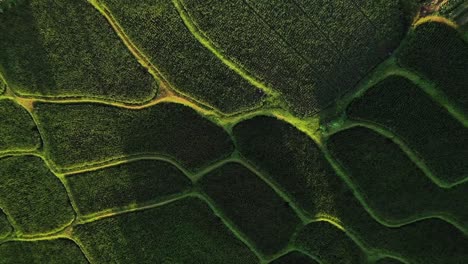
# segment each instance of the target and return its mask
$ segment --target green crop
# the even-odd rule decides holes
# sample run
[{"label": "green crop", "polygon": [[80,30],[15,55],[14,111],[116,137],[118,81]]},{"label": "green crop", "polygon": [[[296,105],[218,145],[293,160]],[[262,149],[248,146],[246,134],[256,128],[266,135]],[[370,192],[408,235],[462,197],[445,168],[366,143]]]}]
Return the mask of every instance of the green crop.
[{"label": "green crop", "polygon": [[463,264],[468,263],[468,11],[465,1],[368,0],[0,0],[0,264],[136,263],[183,264]]}]

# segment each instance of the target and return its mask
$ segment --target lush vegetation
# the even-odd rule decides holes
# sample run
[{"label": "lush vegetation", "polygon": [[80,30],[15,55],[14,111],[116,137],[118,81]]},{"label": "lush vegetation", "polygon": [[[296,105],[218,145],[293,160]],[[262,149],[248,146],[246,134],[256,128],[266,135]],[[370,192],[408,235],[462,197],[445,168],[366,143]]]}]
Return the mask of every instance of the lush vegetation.
[{"label": "lush vegetation", "polygon": [[231,153],[233,148],[230,138],[226,132],[198,114],[193,110],[180,104],[164,103],[140,110],[133,110],[98,104],[59,104],[41,103],[34,107],[46,146],[46,154],[54,164],[64,169],[75,166],[112,160],[130,155],[141,154],[158,154],[162,156],[173,158],[189,169],[196,169],[204,167],[216,160],[226,157]]},{"label": "lush vegetation", "polygon": [[12,228],[9,222],[8,221],[7,216],[4,212],[0,210],[0,239],[2,239],[9,235],[12,230]]},{"label": "lush vegetation", "polygon": [[341,230],[327,222],[313,222],[304,227],[297,235],[294,242],[297,246],[299,248],[320,259],[321,263],[326,264],[340,263],[344,260],[348,263],[361,263],[365,262],[365,255],[359,247]]},{"label": "lush vegetation", "polygon": [[66,178],[74,201],[80,214],[88,214],[131,205],[148,203],[163,199],[173,194],[177,194],[189,189],[191,184],[184,174],[178,169],[172,165],[166,162],[157,160],[139,160],[93,171],[70,175]]},{"label": "lush vegetation", "polygon": [[396,136],[401,137],[404,142],[422,158],[427,165],[442,182],[452,183],[462,180],[468,176],[468,134],[465,126],[449,114],[449,112],[435,102],[417,86],[405,78],[391,76],[373,87],[361,97],[352,102],[347,112],[352,119],[372,123],[392,131]]},{"label": "lush vegetation", "polygon": [[251,1],[233,0],[227,4],[220,1],[180,0],[193,22],[221,52],[246,69],[253,76],[280,92],[290,108],[299,115],[309,115],[317,112],[330,104],[336,98],[352,87],[393,50],[403,35],[404,29],[397,1],[388,1],[394,4],[365,7],[368,13],[375,13],[383,23],[393,24],[390,28],[382,27],[385,35],[377,33],[380,29],[369,20],[365,13],[350,0],[330,1]]},{"label": "lush vegetation", "polygon": [[28,112],[13,101],[6,99],[0,100],[0,152],[0,153],[15,150],[32,150],[37,148],[41,145],[39,134],[36,126]]},{"label": "lush vegetation", "polygon": [[2,34],[0,41],[0,61],[2,72],[10,87],[16,92],[23,95],[59,97],[105,98],[132,103],[136,103],[150,100],[156,94],[157,88],[156,82],[152,77],[132,56],[130,52],[119,39],[105,19],[84,0],[71,1],[61,0],[20,0],[0,16],[0,30]]},{"label": "lush vegetation", "polygon": [[204,48],[190,32],[184,24],[176,9],[170,0],[142,0],[138,1],[128,0],[102,0],[104,4],[123,27],[128,35],[145,54],[171,84],[179,91],[190,95],[201,101],[227,113],[239,111],[259,104],[263,96],[262,92],[237,75],[208,50]]},{"label": "lush vegetation", "polygon": [[466,91],[466,85],[468,82],[468,45],[459,32],[451,27],[441,23],[431,22],[418,26],[406,42],[401,48],[398,54],[398,61],[403,66],[421,73],[424,77],[433,81],[441,90],[444,93],[468,114],[468,94]]},{"label": "lush vegetation", "polygon": [[290,238],[294,232],[300,221],[294,212],[287,203],[283,200],[264,182],[260,179],[251,171],[237,163],[228,163],[204,176],[200,183],[202,189],[235,225],[250,238],[259,249],[266,254],[272,254],[286,247]]},{"label": "lush vegetation", "polygon": [[410,220],[433,216],[446,217],[461,226],[468,227],[468,205],[465,199],[468,188],[468,184],[461,184],[450,189],[441,189],[416,166],[394,142],[366,128],[356,127],[338,133],[332,136],[328,144],[329,148],[341,164],[347,171],[350,178],[365,198],[367,203],[380,218],[394,224],[402,224]]},{"label": "lush vegetation", "polygon": [[21,234],[32,236],[38,233],[49,233],[68,225],[74,219],[74,214],[69,200],[66,191],[58,178],[50,172],[41,159],[34,156],[23,156],[21,157],[8,157],[0,159],[0,202],[0,207],[9,215],[15,226],[15,231]]},{"label": "lush vegetation", "polygon": [[349,264],[465,264],[468,259],[468,127],[467,95],[468,57],[467,6],[460,1],[379,0],[371,1],[345,0],[140,0],[0,0],[0,189],[0,264],[87,263],[116,263]]},{"label": "lush vegetation", "polygon": [[7,263],[24,264],[37,263],[60,264],[66,263],[69,264],[86,264],[88,262],[81,252],[77,245],[67,239],[59,239],[55,240],[37,241],[30,242],[14,241],[5,243],[0,245],[0,256],[2,256],[0,263]]},{"label": "lush vegetation", "polygon": [[318,264],[318,262],[304,254],[296,251],[292,252],[278,258],[271,262],[269,263],[272,264],[291,264],[295,263],[310,264]]},{"label": "lush vegetation", "polygon": [[222,223],[219,218],[215,217],[209,207],[200,200],[195,198],[189,198],[171,203],[163,207],[146,210],[105,219],[76,227],[74,234],[86,250],[92,256],[91,261],[102,263],[157,263],[161,261],[180,263],[256,263],[256,257],[245,245],[231,234]]}]

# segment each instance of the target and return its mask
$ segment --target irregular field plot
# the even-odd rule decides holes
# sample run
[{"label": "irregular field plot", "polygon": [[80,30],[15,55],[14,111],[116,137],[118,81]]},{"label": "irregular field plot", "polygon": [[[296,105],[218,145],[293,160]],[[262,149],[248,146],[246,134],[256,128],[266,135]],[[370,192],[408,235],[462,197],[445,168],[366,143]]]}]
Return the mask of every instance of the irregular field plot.
[{"label": "irregular field plot", "polygon": [[346,230],[370,249],[377,250],[382,250],[401,257],[411,263],[457,263],[468,258],[468,254],[465,250],[468,246],[468,238],[455,227],[447,222],[436,219],[426,219],[397,228],[386,227],[376,221],[355,197],[352,191],[334,171],[314,142],[305,134],[297,130],[290,125],[274,118],[260,116],[242,122],[236,125],[233,130],[237,146],[241,154],[270,179],[296,204],[311,216],[337,218]]},{"label": "irregular field plot", "polygon": [[68,176],[67,180],[73,198],[81,214],[88,214],[118,207],[142,204],[164,198],[174,194],[180,193],[190,188],[191,182],[179,169],[167,162],[155,160],[142,160],[122,164],[115,166],[88,172]]},{"label": "irregular field plot", "polygon": [[140,110],[132,110],[97,104],[53,104],[39,103],[35,109],[43,134],[47,156],[58,166],[65,169],[76,166],[81,166],[91,162],[100,162],[135,154],[157,154],[170,157],[189,169],[199,169],[232,153],[233,146],[227,133],[221,128],[200,116],[193,110],[183,105],[168,103],[161,103],[151,107]]},{"label": "irregular field plot", "polygon": [[456,30],[445,24],[436,22],[428,22],[418,26],[398,52],[398,62],[403,66],[421,73],[422,75],[436,84],[437,88],[442,90],[450,99],[461,107],[468,113],[468,93],[466,92],[468,80],[468,43],[464,41],[462,35]]},{"label": "irregular field plot", "polygon": [[[281,93],[292,110],[301,116],[315,113],[332,103],[341,94],[352,87],[396,47],[396,43],[403,37],[404,27],[399,16],[382,15],[384,22],[402,26],[393,26],[391,34],[379,34],[380,27],[373,25],[365,15],[351,0],[327,1],[247,1],[237,0],[226,3],[221,1],[177,0],[188,13],[188,17],[222,53],[247,70],[255,77],[271,86]],[[368,12],[380,14],[400,12],[396,4],[381,6],[372,10],[368,7]],[[386,32],[388,28],[381,30]]]},{"label": "irregular field plot", "polygon": [[201,179],[200,184],[202,189],[231,221],[254,242],[261,252],[268,254],[272,254],[286,247],[292,235],[300,221],[287,202],[283,200],[264,182],[256,175],[248,169],[237,163],[229,163],[210,172]]},{"label": "irregular field plot", "polygon": [[322,264],[347,263],[357,263],[355,264],[364,263],[366,257],[364,253],[355,243],[355,242],[348,237],[345,232],[327,222],[313,222],[304,227],[298,234],[294,242],[294,246],[318,258]]},{"label": "irregular field plot", "polygon": [[58,239],[56,240],[48,240],[29,242],[23,242],[17,241],[7,242],[0,245],[0,264],[39,264],[43,263],[52,264],[88,264],[88,262],[78,247],[73,241],[66,239]]},{"label": "irregular field plot", "polygon": [[226,66],[213,54],[200,43],[189,31],[170,0],[142,0],[138,1],[126,0],[102,0],[103,3],[123,28],[125,32],[145,54],[164,76],[175,88],[224,112],[235,112],[258,105],[264,94]]},{"label": "irregular field plot", "polygon": [[306,264],[319,264],[319,262],[318,262],[306,255],[297,251],[294,251],[278,258],[271,262],[269,263],[272,264],[299,264],[297,263]]},{"label": "irregular field plot", "polygon": [[463,184],[447,189],[443,189],[434,184],[405,154],[394,142],[366,128],[358,127],[345,130],[333,135],[329,141],[328,146],[330,150],[345,169],[353,182],[365,198],[368,205],[383,219],[390,222],[402,224],[409,219],[415,219],[423,217],[434,216],[448,217],[454,219],[468,230],[468,204],[466,198],[468,191],[467,185]]},{"label": "irregular field plot", "polygon": [[455,119],[443,108],[433,101],[418,87],[408,80],[401,77],[392,76],[384,80],[369,90],[361,97],[352,102],[347,111],[349,116],[353,119],[373,123],[391,131],[401,138],[426,164],[441,181],[448,183],[453,183],[468,177],[468,129]]},{"label": "irregular field plot", "polygon": [[210,263],[216,264],[221,263],[257,263],[258,261],[255,256],[241,241],[236,239],[213,213],[206,204],[195,198],[189,198],[165,205],[161,207],[107,218],[83,225],[77,226],[73,233],[82,244],[92,261],[100,263]]},{"label": "irregular field plot", "polygon": [[41,145],[39,134],[36,126],[27,111],[13,101],[6,99],[2,99],[0,102],[0,152],[22,149],[20,150],[32,150],[37,148]]},{"label": "irregular field plot", "polygon": [[0,30],[2,34],[0,41],[0,64],[5,78],[12,89],[17,92],[26,95],[39,95],[59,97],[68,96],[91,97],[133,103],[140,103],[152,99],[157,91],[157,84],[150,74],[138,62],[121,41],[108,22],[88,2],[81,0],[74,1],[60,0],[20,0],[0,16]]},{"label": "irregular field plot", "polygon": [[16,231],[21,234],[28,235],[33,235],[37,233],[42,233],[51,232],[61,228],[70,223],[74,218],[74,214],[65,189],[58,178],[53,174],[48,169],[40,158],[33,156],[22,156],[20,157],[8,157],[0,159],[0,206],[4,211],[12,220]]}]

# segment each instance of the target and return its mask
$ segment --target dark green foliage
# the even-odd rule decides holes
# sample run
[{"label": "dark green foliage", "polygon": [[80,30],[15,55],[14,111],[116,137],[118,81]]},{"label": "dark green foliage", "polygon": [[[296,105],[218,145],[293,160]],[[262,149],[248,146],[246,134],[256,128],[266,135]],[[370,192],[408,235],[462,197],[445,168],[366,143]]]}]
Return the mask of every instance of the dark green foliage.
[{"label": "dark green foliage", "polygon": [[288,124],[270,117],[257,117],[244,121],[235,126],[233,130],[241,154],[276,183],[283,190],[292,198],[292,202],[296,203],[312,216],[321,215],[339,219],[346,230],[371,249],[382,250],[401,257],[411,263],[463,263],[463,259],[468,259],[468,238],[452,225],[439,219],[429,219],[423,220],[397,228],[390,228],[382,225],[373,218],[355,197],[352,190],[335,173],[313,141],[307,135],[300,132]]},{"label": "dark green foliage", "polygon": [[178,90],[217,108],[223,112],[235,112],[258,105],[263,96],[262,92],[253,86],[226,66],[213,54],[200,43],[189,31],[170,0],[102,0],[104,4],[123,27],[126,33],[162,73],[167,80]]},{"label": "dark green foliage", "polygon": [[318,262],[306,255],[297,251],[294,251],[282,256],[275,260],[269,263],[272,264],[319,264],[319,262]]},{"label": "dark green foliage", "polygon": [[26,235],[32,235],[39,233],[51,232],[64,226],[72,221],[74,217],[73,210],[69,202],[66,191],[59,179],[52,174],[40,158],[33,156],[20,156],[16,157],[8,157],[0,159],[0,206],[11,218],[17,232]]},{"label": "dark green foliage", "polygon": [[134,154],[158,154],[176,159],[182,165],[192,169],[202,168],[215,160],[225,157],[231,153],[233,148],[230,138],[224,130],[199,115],[193,110],[183,105],[168,103],[163,103],[140,110],[132,110],[97,104],[41,104],[36,105],[35,111],[42,129],[47,155],[54,163],[63,168],[67,168],[93,162],[100,162]]},{"label": "dark green foliage", "polygon": [[1,209],[0,210],[0,239],[1,239],[9,235],[12,230],[12,228],[7,218],[7,217]]},{"label": "dark green foliage", "polygon": [[[227,3],[219,1],[182,0],[194,21],[219,50],[246,68],[254,76],[281,92],[293,111],[300,115],[306,115],[315,113],[332,103],[341,94],[352,87],[394,49],[403,35],[404,29],[398,16],[395,16],[395,4],[369,8],[368,11],[378,16],[387,12],[393,15],[382,15],[382,20],[396,25],[383,30],[371,23],[351,0],[321,1],[250,1],[234,0]],[[380,34],[380,30],[387,33],[389,29],[392,33]]]},{"label": "dark green foliage", "polygon": [[134,103],[146,101],[154,97],[158,86],[150,74],[142,67],[127,49],[106,20],[84,0],[69,1],[65,0],[25,0],[19,2],[0,16],[0,30],[2,34],[0,41],[0,63],[5,78],[12,89],[19,93],[28,95],[92,97]]},{"label": "dark green foliage", "polygon": [[0,95],[2,95],[5,91],[7,87],[6,86],[6,85],[2,79],[0,77]]},{"label": "dark green foliage", "polygon": [[418,26],[401,48],[398,54],[398,62],[403,66],[421,73],[424,77],[434,82],[450,99],[461,107],[468,113],[468,93],[466,92],[468,80],[468,43],[464,41],[460,33],[449,26],[441,23],[433,22],[428,22]]},{"label": "dark green foliage", "polygon": [[32,150],[38,148],[41,143],[37,128],[31,117],[26,110],[12,101],[7,99],[0,100],[0,152],[12,150]]},{"label": "dark green foliage", "polygon": [[0,263],[3,264],[76,264],[87,264],[88,262],[78,247],[73,241],[66,239],[59,239],[55,240],[48,240],[28,242],[18,241],[7,242],[0,245]]},{"label": "dark green foliage", "polygon": [[468,257],[468,253],[465,248],[468,248],[468,238],[458,229],[452,225],[440,219],[425,219],[410,224],[406,224],[400,227],[387,227],[382,225],[369,215],[366,208],[356,200],[352,192],[342,187],[335,189],[336,196],[335,207],[331,214],[338,218],[348,232],[356,237],[369,249],[383,251],[393,255],[398,256],[410,263],[420,264],[433,263],[463,263]]},{"label": "dark green foliage", "polygon": [[373,247],[388,250],[392,255],[401,256],[409,263],[419,263],[423,264],[428,263],[464,263],[468,257],[468,253],[465,248],[468,248],[468,238],[452,225],[442,220],[436,219],[427,219],[398,228],[382,229],[373,229],[371,225],[362,228],[361,232],[366,233],[365,242],[372,243]]},{"label": "dark green foliage", "polygon": [[74,234],[81,243],[93,262],[94,263],[201,263],[205,264],[232,263],[258,263],[257,259],[241,241],[236,239],[206,205],[198,199],[189,198],[159,207],[103,219],[83,225],[77,226],[74,230]]},{"label": "dark green foliage", "polygon": [[174,166],[167,162],[156,160],[142,160],[121,164],[116,166],[69,176],[67,178],[71,193],[80,213],[87,214],[113,208],[126,206],[132,204],[141,204],[160,199],[187,190],[191,184],[189,179],[179,170]]},{"label": "dark green foliage", "polygon": [[353,183],[357,185],[359,192],[365,197],[368,204],[382,218],[391,222],[402,223],[410,219],[432,216],[439,216],[443,217],[447,215],[465,225],[466,230],[468,230],[468,204],[465,197],[468,192],[467,184],[459,185],[450,189],[441,189],[430,180],[405,154],[398,146],[390,140],[366,128],[357,127],[342,131],[332,136],[328,144],[330,150],[348,173]]},{"label": "dark green foliage", "polygon": [[[390,52],[391,52],[399,46],[406,33],[408,26],[412,22],[414,14],[416,10],[414,0],[409,1],[403,0],[374,0],[370,1],[354,0],[349,0],[349,4],[358,6],[363,13],[373,26],[375,35],[373,37],[378,48],[377,52],[379,52],[381,56],[386,56]],[[368,41],[372,43],[369,39]]]},{"label": "dark green foliage", "polygon": [[365,263],[365,255],[361,248],[352,240],[347,236],[345,232],[341,230],[329,223],[320,221],[321,222],[313,222],[304,227],[298,234],[294,243],[296,247],[318,258],[322,264],[331,264],[340,263],[344,264],[359,263]]},{"label": "dark green foliage", "polygon": [[447,183],[452,183],[468,177],[468,129],[451,116],[446,110],[433,101],[418,87],[408,80],[401,77],[391,76],[370,89],[361,97],[352,102],[348,109],[348,115],[353,119],[374,123],[391,131],[403,139],[405,143],[421,157],[438,178]]},{"label": "dark green foliage", "polygon": [[261,252],[268,254],[273,254],[287,246],[290,239],[300,221],[287,202],[281,199],[278,194],[252,172],[243,166],[237,163],[228,163],[204,176],[200,182],[202,189],[215,203],[228,218],[243,232],[251,239]]},{"label": "dark green foliage", "polygon": [[380,259],[375,263],[378,264],[402,264],[404,263],[396,259],[387,257],[387,258]]},{"label": "dark green foliage", "polygon": [[233,130],[240,153],[290,195],[294,202],[298,204],[312,217],[320,212],[332,210],[336,190],[341,183],[321,153],[314,141],[291,125],[271,117],[259,116],[236,125]]},{"label": "dark green foliage", "polygon": [[346,230],[355,236],[365,245],[370,249],[381,250],[390,254],[400,257],[410,263],[420,264],[433,263],[464,263],[464,260],[468,259],[468,253],[465,248],[468,248],[468,237],[451,224],[439,219],[425,219],[398,227],[386,227],[381,224],[371,217],[364,207],[356,199],[351,191],[336,188],[335,192],[337,196],[335,210],[332,214],[341,220]]}]

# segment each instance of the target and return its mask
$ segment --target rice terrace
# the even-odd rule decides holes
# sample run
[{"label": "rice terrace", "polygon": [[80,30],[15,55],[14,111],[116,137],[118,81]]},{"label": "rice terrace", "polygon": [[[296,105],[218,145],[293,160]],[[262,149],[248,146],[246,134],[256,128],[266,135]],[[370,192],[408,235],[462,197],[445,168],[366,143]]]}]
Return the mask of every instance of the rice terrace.
[{"label": "rice terrace", "polygon": [[468,264],[468,0],[0,0],[0,264],[106,264],[110,263],[213,264]]}]

